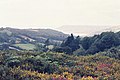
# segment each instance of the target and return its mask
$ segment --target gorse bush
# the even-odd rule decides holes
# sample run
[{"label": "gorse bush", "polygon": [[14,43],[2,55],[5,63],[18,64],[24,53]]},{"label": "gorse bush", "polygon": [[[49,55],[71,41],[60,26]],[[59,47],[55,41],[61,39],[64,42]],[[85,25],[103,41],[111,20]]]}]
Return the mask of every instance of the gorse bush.
[{"label": "gorse bush", "polygon": [[4,52],[0,52],[0,80],[119,80],[120,78],[120,61],[119,59],[111,58],[110,57],[97,54],[96,55],[82,56],[69,55],[62,53],[58,53],[48,52],[44,53],[34,52],[22,52],[10,51],[6,51]]}]

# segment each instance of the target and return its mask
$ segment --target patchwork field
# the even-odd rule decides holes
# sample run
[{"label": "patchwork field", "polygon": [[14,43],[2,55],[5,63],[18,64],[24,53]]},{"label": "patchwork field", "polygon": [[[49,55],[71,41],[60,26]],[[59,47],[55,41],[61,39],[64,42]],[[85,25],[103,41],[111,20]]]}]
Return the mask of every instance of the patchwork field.
[{"label": "patchwork field", "polygon": [[31,44],[14,44],[14,46],[19,47],[22,49],[29,50],[34,50],[36,48],[35,45]]}]

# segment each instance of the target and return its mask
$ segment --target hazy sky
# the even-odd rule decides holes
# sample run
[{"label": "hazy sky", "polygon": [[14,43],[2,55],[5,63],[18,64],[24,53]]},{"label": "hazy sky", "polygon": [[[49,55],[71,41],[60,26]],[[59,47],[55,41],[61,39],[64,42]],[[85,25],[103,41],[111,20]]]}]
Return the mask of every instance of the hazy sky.
[{"label": "hazy sky", "polygon": [[120,0],[0,0],[0,26],[9,26],[25,28],[29,28],[34,26],[34,28],[39,28],[47,26],[50,28],[61,27],[59,26],[66,25],[119,25],[120,23]]}]

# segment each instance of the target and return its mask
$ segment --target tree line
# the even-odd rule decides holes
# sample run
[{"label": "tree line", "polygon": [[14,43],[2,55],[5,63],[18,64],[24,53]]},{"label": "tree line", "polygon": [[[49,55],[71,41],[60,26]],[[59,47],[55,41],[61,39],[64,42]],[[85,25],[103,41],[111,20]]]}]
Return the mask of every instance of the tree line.
[{"label": "tree line", "polygon": [[67,54],[74,54],[81,55],[94,54],[99,52],[104,51],[113,47],[116,47],[120,45],[120,32],[115,32],[117,33],[113,32],[103,32],[103,33],[96,35],[95,35],[91,37],[87,37],[87,36],[82,38],[79,36],[76,37],[72,34],[66,38],[58,48],[58,46],[53,49],[53,51],[59,52],[63,52]]}]

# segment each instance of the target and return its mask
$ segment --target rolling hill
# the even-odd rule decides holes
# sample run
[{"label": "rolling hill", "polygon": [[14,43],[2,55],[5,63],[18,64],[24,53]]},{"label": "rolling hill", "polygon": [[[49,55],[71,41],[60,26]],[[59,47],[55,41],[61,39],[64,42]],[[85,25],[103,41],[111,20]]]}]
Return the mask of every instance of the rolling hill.
[{"label": "rolling hill", "polygon": [[15,44],[31,44],[40,43],[44,43],[48,38],[50,42],[50,44],[54,45],[55,44],[60,44],[68,35],[69,34],[65,34],[59,31],[54,30],[50,29],[20,29],[10,28],[6,27],[8,28],[0,28],[0,43],[1,45],[6,44],[4,45],[8,44],[6,45],[10,44],[8,45]]},{"label": "rolling hill", "polygon": [[25,39],[29,39],[31,42],[32,40],[35,41],[33,40],[38,41],[42,41],[48,39],[50,39],[52,41],[61,41],[65,39],[68,35],[63,33],[62,32],[50,29],[22,29],[8,28],[1,28],[0,30],[0,34],[6,34],[10,37],[14,37],[12,36],[21,38]]}]

